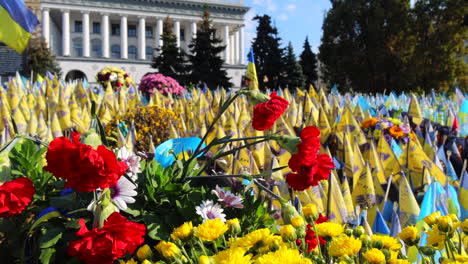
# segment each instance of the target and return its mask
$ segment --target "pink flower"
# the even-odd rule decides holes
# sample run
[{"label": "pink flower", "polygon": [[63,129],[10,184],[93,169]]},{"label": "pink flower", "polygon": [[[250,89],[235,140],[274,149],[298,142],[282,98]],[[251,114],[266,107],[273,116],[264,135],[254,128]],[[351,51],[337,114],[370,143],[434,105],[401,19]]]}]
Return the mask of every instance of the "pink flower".
[{"label": "pink flower", "polygon": [[216,189],[211,191],[213,195],[214,194],[218,197],[218,201],[222,203],[224,206],[237,208],[241,209],[245,207],[243,205],[242,202],[242,198],[239,196],[234,195],[234,194],[229,191],[225,191],[222,189],[217,185],[216,184]]}]

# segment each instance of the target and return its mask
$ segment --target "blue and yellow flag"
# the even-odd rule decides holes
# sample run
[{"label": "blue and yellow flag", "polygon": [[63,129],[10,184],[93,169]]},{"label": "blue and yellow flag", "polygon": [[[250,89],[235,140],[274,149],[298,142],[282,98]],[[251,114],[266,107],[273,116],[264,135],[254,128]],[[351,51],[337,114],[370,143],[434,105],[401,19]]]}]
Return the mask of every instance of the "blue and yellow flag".
[{"label": "blue and yellow flag", "polygon": [[254,55],[252,47],[248,55],[248,63],[246,73],[246,78],[248,83],[247,85],[250,90],[258,90],[259,88],[258,80],[256,70]]},{"label": "blue and yellow flag", "polygon": [[28,44],[30,37],[35,28],[39,23],[36,17],[25,5],[23,1],[15,0],[0,0],[0,40],[19,53],[22,53]]}]

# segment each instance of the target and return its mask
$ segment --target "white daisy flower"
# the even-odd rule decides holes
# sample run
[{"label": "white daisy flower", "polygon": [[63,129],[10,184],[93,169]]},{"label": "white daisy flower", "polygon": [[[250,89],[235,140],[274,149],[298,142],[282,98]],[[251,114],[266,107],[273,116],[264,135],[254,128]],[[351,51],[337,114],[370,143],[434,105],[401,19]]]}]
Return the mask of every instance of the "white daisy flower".
[{"label": "white daisy flower", "polygon": [[121,161],[125,162],[128,167],[126,173],[135,183],[136,181],[140,172],[141,172],[140,163],[141,158],[138,156],[130,152],[126,147],[122,147],[118,152],[117,156]]},{"label": "white daisy flower", "polygon": [[211,191],[211,193],[216,195],[218,197],[218,201],[222,203],[224,206],[237,208],[241,209],[244,208],[243,203],[242,205],[243,200],[241,197],[234,194],[230,191],[225,191],[217,185],[216,184],[216,189]]},{"label": "white daisy flower", "polygon": [[[126,210],[128,208],[127,205],[135,202],[136,201],[133,197],[137,195],[137,192],[135,191],[136,187],[133,183],[126,178],[125,177],[121,177],[115,186],[109,188],[111,193],[111,198],[116,207],[116,211],[122,210]],[[96,211],[96,203],[94,199],[93,199],[87,208],[89,212],[90,211]],[[97,201],[101,196],[103,192],[99,192],[98,194]]]},{"label": "white daisy flower", "polygon": [[202,216],[204,222],[207,220],[218,218],[224,222],[226,221],[226,216],[227,215],[223,214],[223,210],[219,204],[215,204],[210,200],[206,200],[208,201],[203,201],[201,205],[195,207],[196,209],[196,213],[201,216]]}]

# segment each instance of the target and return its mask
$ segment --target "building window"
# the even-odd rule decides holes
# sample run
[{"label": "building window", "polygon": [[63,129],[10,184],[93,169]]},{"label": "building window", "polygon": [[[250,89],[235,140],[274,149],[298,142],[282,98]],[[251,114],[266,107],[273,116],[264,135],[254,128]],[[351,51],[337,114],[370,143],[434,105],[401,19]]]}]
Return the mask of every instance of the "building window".
[{"label": "building window", "polygon": [[136,37],[136,25],[129,25],[128,28],[128,37]]},{"label": "building window", "polygon": [[145,32],[146,32],[145,34],[147,38],[152,38],[153,36],[153,28],[150,26],[146,26]]},{"label": "building window", "polygon": [[137,58],[137,50],[136,46],[135,46],[132,45],[128,47],[128,59],[132,60],[136,60]]},{"label": "building window", "polygon": [[112,24],[111,27],[111,34],[114,36],[120,36],[120,25],[118,24]]},{"label": "building window", "polygon": [[121,53],[120,46],[118,45],[113,45],[111,48],[111,57],[114,59],[120,59],[121,57]]},{"label": "building window", "polygon": [[92,52],[91,56],[97,58],[102,57],[102,48],[101,41],[98,39],[93,39],[91,42],[91,52]]},{"label": "building window", "polygon": [[75,29],[74,31],[78,33],[81,33],[83,28],[82,21],[75,21]]},{"label": "building window", "polygon": [[102,33],[101,32],[101,26],[99,22],[93,22],[93,33],[98,34]]},{"label": "building window", "polygon": [[149,46],[147,46],[146,49],[146,58],[147,60],[151,60],[153,56],[153,48]]},{"label": "building window", "polygon": [[185,41],[185,29],[181,28],[183,29],[180,29],[180,39],[181,41]]},{"label": "building window", "polygon": [[80,38],[76,38],[78,39],[73,39],[73,56],[78,57],[79,57],[83,56],[82,39]]}]

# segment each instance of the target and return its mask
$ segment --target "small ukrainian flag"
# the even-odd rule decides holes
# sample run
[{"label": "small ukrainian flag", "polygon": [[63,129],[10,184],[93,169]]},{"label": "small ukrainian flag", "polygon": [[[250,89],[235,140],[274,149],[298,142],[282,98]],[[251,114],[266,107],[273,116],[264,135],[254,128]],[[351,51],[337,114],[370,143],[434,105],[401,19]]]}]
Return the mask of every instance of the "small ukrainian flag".
[{"label": "small ukrainian flag", "polygon": [[248,55],[248,63],[246,73],[246,78],[248,82],[248,85],[247,85],[250,90],[258,90],[259,88],[258,80],[256,70],[254,55],[252,47]]},{"label": "small ukrainian flag", "polygon": [[22,53],[28,44],[31,34],[39,23],[36,16],[26,7],[22,0],[0,0],[0,40],[19,53]]}]

